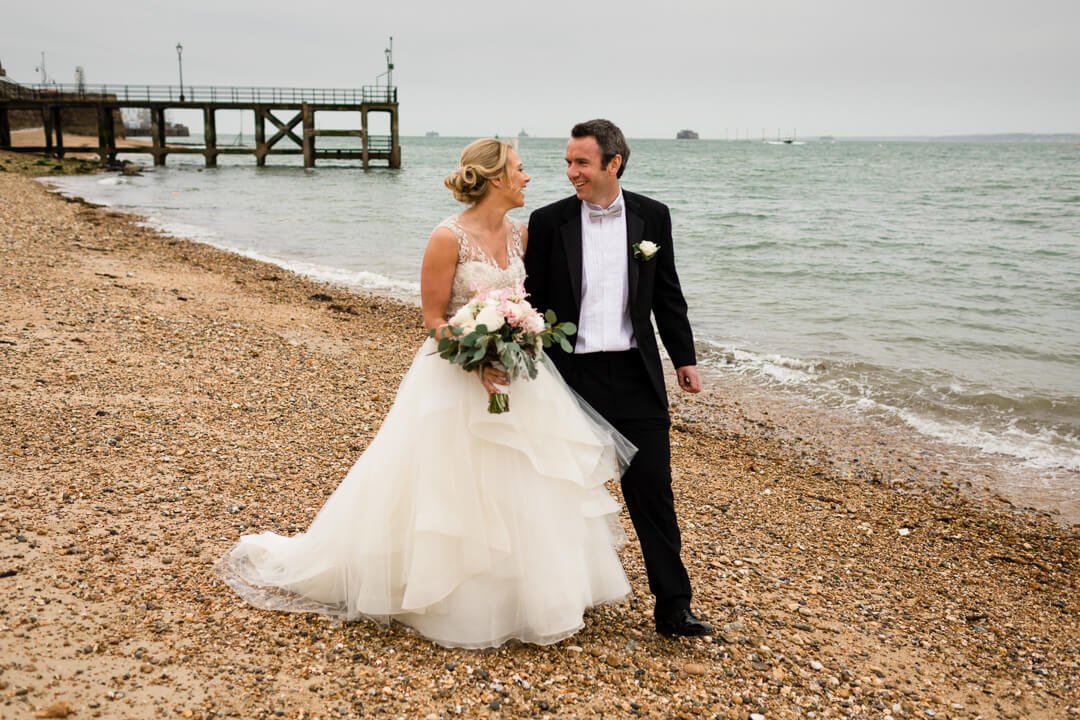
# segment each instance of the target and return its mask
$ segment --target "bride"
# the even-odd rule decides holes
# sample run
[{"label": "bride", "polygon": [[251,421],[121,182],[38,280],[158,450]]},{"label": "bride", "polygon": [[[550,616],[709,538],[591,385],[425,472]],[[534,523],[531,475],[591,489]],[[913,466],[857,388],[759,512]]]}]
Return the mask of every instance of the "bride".
[{"label": "bride", "polygon": [[[540,644],[556,643],[582,629],[585,608],[626,597],[630,589],[615,549],[622,539],[617,518],[618,506],[602,485],[623,471],[635,449],[570,390],[545,358],[535,379],[513,382],[511,412],[490,415],[486,395],[509,383],[505,374],[490,368],[479,377],[438,357],[431,337],[420,348],[377,435],[303,533],[289,538],[268,532],[244,536],[217,564],[219,575],[247,601],[262,608],[404,623],[441,645],[476,648],[497,646],[511,639]],[[463,149],[459,166],[443,182],[467,209],[437,225],[430,238],[421,268],[422,307],[425,326],[442,334],[448,319],[478,291],[522,285],[527,229],[505,213],[524,204],[524,191],[529,179],[515,150],[497,139],[480,139]]]}]

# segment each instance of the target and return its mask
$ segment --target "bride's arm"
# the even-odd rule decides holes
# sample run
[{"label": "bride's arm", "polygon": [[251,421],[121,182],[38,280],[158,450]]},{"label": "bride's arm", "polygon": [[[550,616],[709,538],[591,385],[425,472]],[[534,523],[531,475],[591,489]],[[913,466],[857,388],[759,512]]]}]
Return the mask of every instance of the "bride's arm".
[{"label": "bride's arm", "polygon": [[421,301],[424,323],[427,328],[438,330],[446,326],[446,311],[450,301],[452,286],[458,258],[458,248],[456,236],[448,227],[438,227],[433,231],[424,254],[421,270]]}]

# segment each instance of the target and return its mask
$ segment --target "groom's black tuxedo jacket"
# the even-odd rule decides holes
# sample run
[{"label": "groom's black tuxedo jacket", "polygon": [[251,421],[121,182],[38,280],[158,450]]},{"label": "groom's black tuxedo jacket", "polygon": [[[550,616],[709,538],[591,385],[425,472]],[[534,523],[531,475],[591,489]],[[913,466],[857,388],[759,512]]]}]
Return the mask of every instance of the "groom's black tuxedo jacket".
[{"label": "groom's black tuxedo jacket", "polygon": [[[654,316],[661,339],[676,368],[696,364],[694,344],[685,301],[676,271],[670,213],[664,204],[624,189],[629,283],[629,311],[636,342],[657,397],[666,409],[667,398],[659,352],[650,316]],[[560,321],[579,322],[582,291],[582,241],[581,200],[572,196],[532,212],[528,226],[528,244],[525,257],[526,285],[531,304],[542,311],[552,308]],[[649,260],[634,258],[633,246],[645,239],[659,246],[658,252]],[[559,347],[552,347],[547,353],[565,375],[571,359]],[[573,346],[576,335],[570,339]]]}]

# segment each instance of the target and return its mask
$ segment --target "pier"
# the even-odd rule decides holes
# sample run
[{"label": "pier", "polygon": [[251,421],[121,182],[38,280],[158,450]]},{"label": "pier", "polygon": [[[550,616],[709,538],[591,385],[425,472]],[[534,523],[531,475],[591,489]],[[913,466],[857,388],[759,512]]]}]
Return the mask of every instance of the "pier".
[{"label": "pier", "polygon": [[[305,168],[314,167],[320,159],[359,160],[367,170],[372,162],[385,162],[390,169],[402,166],[399,139],[397,89],[389,84],[349,89],[189,86],[47,85],[20,85],[0,97],[0,149],[62,157],[67,152],[96,152],[103,164],[114,164],[121,153],[152,155],[154,164],[162,167],[170,154],[202,154],[207,168],[216,167],[220,155],[254,155],[257,165],[264,166],[269,156],[302,154]],[[254,119],[254,146],[219,145],[217,137],[216,114],[220,109],[252,112]],[[200,110],[204,126],[204,145],[166,144],[166,110]],[[63,111],[73,108],[96,111],[99,144],[95,147],[64,147]],[[143,147],[117,147],[116,118],[121,110],[129,108],[149,110],[151,119],[151,145]],[[8,113],[19,110],[40,112],[44,133],[44,147],[13,147]],[[318,112],[359,112],[362,122],[360,128],[326,129],[315,127]],[[360,148],[319,148],[319,137],[354,137],[360,139]],[[368,130],[370,113],[388,113],[390,135],[371,135]]]}]

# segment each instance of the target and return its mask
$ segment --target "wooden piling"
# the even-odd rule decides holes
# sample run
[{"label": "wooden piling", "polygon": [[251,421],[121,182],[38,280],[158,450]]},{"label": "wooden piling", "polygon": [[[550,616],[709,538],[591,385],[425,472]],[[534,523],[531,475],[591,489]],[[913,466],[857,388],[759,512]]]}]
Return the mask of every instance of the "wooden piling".
[{"label": "wooden piling", "polygon": [[398,116],[396,104],[391,112],[391,135],[390,139],[391,145],[389,161],[389,167],[393,169],[399,169],[401,166],[401,149],[398,140],[399,136],[398,127]]},{"label": "wooden piling", "polygon": [[63,132],[62,125],[62,107],[58,106],[51,107],[52,123],[54,129],[56,142],[55,147],[56,158],[64,158]]},{"label": "wooden piling", "polygon": [[45,149],[45,156],[52,156],[54,152],[53,147],[53,141],[52,108],[49,106],[42,106],[41,113],[44,133]]},{"label": "wooden piling", "polygon": [[266,142],[265,114],[269,111],[263,106],[255,106],[254,113],[255,120],[254,124],[255,139],[256,145],[255,150],[256,164],[260,167],[265,166],[268,149]]},{"label": "wooden piling", "polygon": [[11,147],[11,135],[10,122],[7,107],[0,107],[0,147]]},{"label": "wooden piling", "polygon": [[164,107],[151,107],[151,131],[153,162],[155,166],[164,166],[167,153],[165,147],[165,112]]},{"label": "wooden piling", "polygon": [[215,110],[212,106],[208,105],[204,109],[204,151],[205,163],[207,168],[213,168],[217,167],[217,159],[218,153],[217,146],[216,123],[216,115]]},{"label": "wooden piling", "polygon": [[117,152],[113,108],[104,104],[99,104],[96,110],[98,129],[98,146],[97,150],[100,162],[105,165],[111,165],[116,162]]},{"label": "wooden piling", "polygon": [[307,102],[302,105],[303,127],[303,142],[304,168],[311,168],[315,166],[315,155],[314,114],[311,107]]},{"label": "wooden piling", "polygon": [[368,125],[368,113],[366,109],[361,111],[362,123],[362,165],[364,170],[369,170],[370,152]]}]

